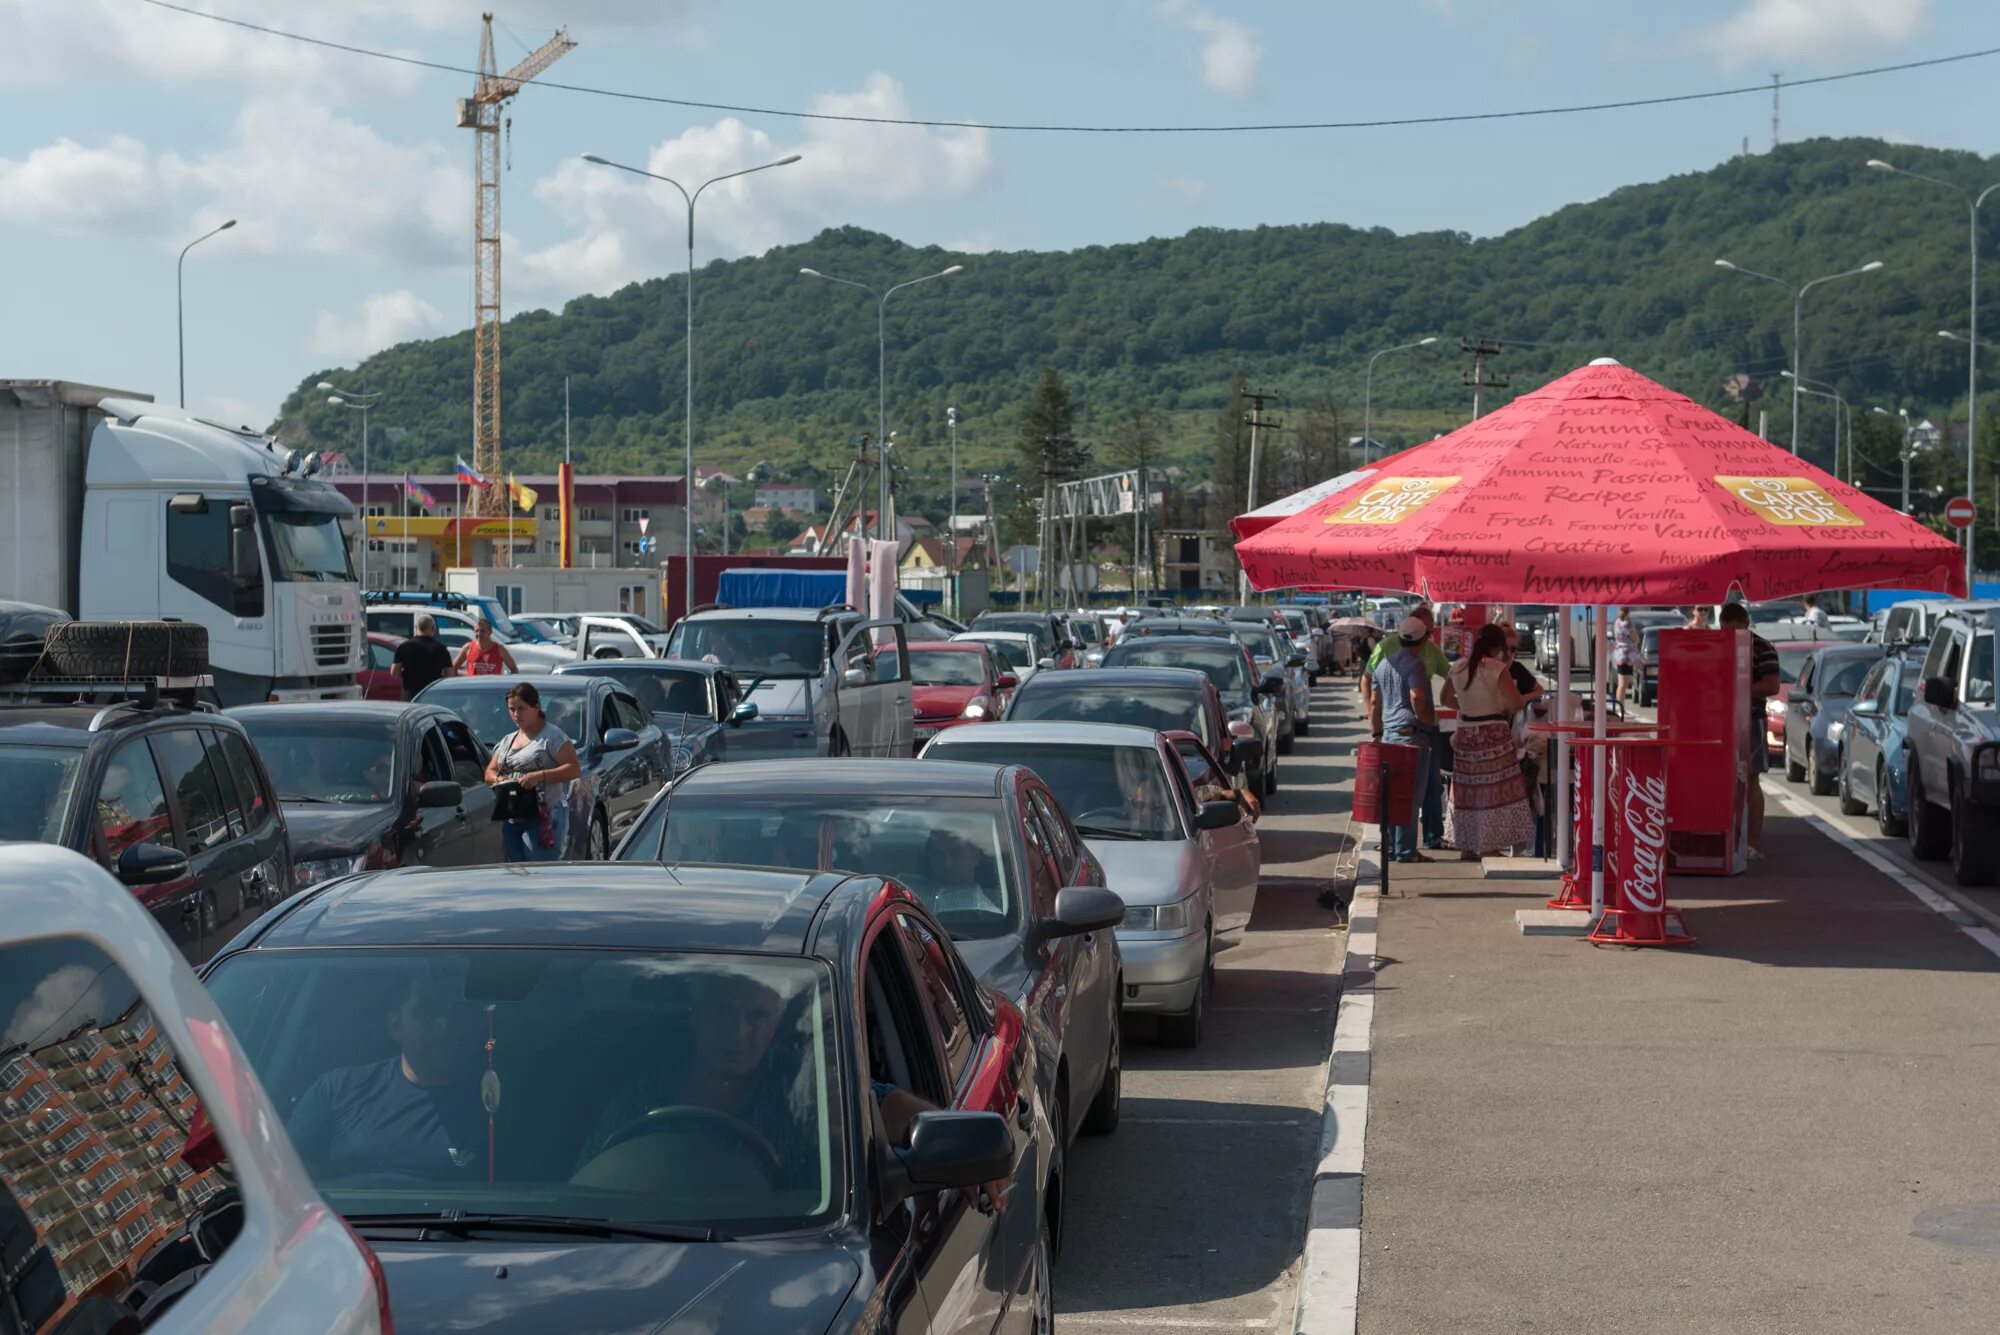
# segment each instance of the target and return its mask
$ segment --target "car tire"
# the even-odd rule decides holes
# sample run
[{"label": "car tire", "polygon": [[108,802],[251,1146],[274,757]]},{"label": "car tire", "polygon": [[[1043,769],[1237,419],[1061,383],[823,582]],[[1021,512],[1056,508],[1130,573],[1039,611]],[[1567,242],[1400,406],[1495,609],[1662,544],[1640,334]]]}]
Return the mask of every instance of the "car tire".
[{"label": "car tire", "polygon": [[1308,736],[1310,732],[1311,724],[1309,719],[1300,719],[1295,726],[1295,735],[1298,737],[1304,737]]},{"label": "car tire", "polygon": [[1783,749],[1785,773],[1786,780],[1790,783],[1796,784],[1804,782],[1807,776],[1806,765],[1802,762],[1797,762],[1792,759],[1789,741],[1787,741]]},{"label": "car tire", "polygon": [[[1109,1135],[1117,1129],[1122,1115],[1122,1006],[1114,1000],[1107,1067],[1096,1094],[1081,1124],[1081,1133],[1092,1136]],[[1116,981],[1114,998],[1122,996],[1123,984],[1121,978]]]},{"label": "car tire", "polygon": [[1213,945],[1212,934],[1193,1000],[1188,1010],[1180,1014],[1161,1016],[1159,1034],[1165,1045],[1182,1048],[1196,1048],[1202,1040],[1213,982]]},{"label": "car tire", "polygon": [[1878,828],[1885,837],[1897,837],[1906,834],[1907,821],[1897,814],[1893,806],[1893,799],[1885,764],[1879,761],[1876,770],[1876,812]]},{"label": "car tire", "polygon": [[1052,1226],[1045,1209],[1040,1221],[1036,1251],[1031,1267],[1029,1302],[1032,1335],[1052,1335],[1054,1326],[1053,1285],[1054,1242]]},{"label": "car tire", "polygon": [[835,730],[829,739],[828,752],[828,758],[845,758],[850,755],[851,749],[843,732]]},{"label": "car tire", "polygon": [[591,824],[591,829],[587,850],[589,860],[598,861],[610,861],[611,845],[605,821],[595,818]]},{"label": "car tire", "polygon": [[51,626],[46,633],[38,672],[40,676],[130,679],[195,676],[209,671],[209,636],[205,625],[183,622],[151,621],[113,622],[74,621]]},{"label": "car tire", "polygon": [[1835,786],[1833,780],[1819,767],[1817,747],[1809,738],[1807,744],[1806,780],[1809,792],[1816,796],[1832,795]]},{"label": "car tire", "polygon": [[1278,767],[1274,760],[1267,772],[1264,783],[1263,796],[1267,798],[1278,791],[1279,784],[1278,773]]},{"label": "car tire", "polygon": [[1913,756],[1908,766],[1907,781],[1908,805],[1907,836],[1912,856],[1923,861],[1936,861],[1944,859],[1950,851],[1951,839],[1948,816],[1927,799],[1923,789],[1920,770]]},{"label": "car tire", "polygon": [[1954,817],[1951,823],[1950,856],[1954,877],[1959,885],[1969,887],[1990,887],[2000,877],[2000,836],[1996,836],[1994,821],[1971,820],[1969,812],[1961,807],[1954,796]]},{"label": "car tire", "polygon": [[[1837,804],[1841,813],[1850,816],[1863,814],[1867,811],[1866,805],[1853,796],[1849,759],[1844,749],[1836,756],[1839,769],[1837,784]],[[1881,793],[1878,785],[1878,801]]]}]

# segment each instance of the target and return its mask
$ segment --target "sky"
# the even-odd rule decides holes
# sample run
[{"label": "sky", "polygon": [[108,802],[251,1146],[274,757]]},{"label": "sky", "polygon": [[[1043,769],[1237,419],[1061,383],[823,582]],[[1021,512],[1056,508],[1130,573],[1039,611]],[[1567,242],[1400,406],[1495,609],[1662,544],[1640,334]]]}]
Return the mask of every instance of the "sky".
[{"label": "sky", "polygon": [[[455,105],[472,80],[272,38],[129,0],[0,0],[0,254],[0,377],[54,377],[176,398],[176,259],[186,244],[229,218],[238,224],[189,252],[184,264],[187,400],[197,413],[263,427],[303,375],[471,324],[473,134],[455,127]],[[577,45],[544,76],[562,83],[738,106],[979,122],[1176,125],[1341,120],[1493,111],[1702,91],[2000,47],[2000,9],[1987,0],[1163,0],[1010,0],[1005,5],[771,0],[180,0],[190,8],[464,68],[476,64],[481,5],[493,5],[503,70],[565,23]],[[699,204],[697,260],[758,254],[844,223],[969,252],[1066,249],[1223,227],[1320,222],[1492,235],[1622,186],[1705,168],[1771,139],[1769,94],[1672,106],[1476,124],[1252,134],[1066,135],[812,122],[530,88],[513,100],[503,196],[503,309],[509,316],[682,267],[686,214],[673,189],[581,161],[586,152],[694,182],[796,153],[802,161],[713,187]],[[2000,56],[1784,93],[1784,138],[1859,135],[1993,154],[2000,121]]]}]

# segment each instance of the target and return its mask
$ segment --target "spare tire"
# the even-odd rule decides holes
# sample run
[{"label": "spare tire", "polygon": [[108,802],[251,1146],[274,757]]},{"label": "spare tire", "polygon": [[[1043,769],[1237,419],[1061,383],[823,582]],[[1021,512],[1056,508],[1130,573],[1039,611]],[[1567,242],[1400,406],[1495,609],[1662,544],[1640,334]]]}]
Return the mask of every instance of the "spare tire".
[{"label": "spare tire", "polygon": [[42,656],[34,675],[43,678],[85,678],[118,680],[195,676],[209,671],[208,628],[199,624],[163,621],[91,622],[78,621],[49,627]]}]

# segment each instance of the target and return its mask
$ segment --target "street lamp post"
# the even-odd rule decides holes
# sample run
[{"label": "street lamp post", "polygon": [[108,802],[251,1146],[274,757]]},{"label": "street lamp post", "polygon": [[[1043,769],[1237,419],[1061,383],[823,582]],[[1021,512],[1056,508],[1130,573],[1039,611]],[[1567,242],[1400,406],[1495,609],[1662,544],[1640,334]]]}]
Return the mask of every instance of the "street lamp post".
[{"label": "street lamp post", "polygon": [[237,221],[232,218],[183,246],[177,261],[176,276],[177,316],[177,336],[179,371],[179,407],[186,408],[185,385],[185,348],[183,271],[185,259],[188,252],[203,241],[235,226]]},{"label": "street lamp post", "polygon": [[330,382],[322,381],[317,384],[317,389],[330,393],[327,402],[331,405],[359,410],[361,417],[362,439],[362,502],[360,520],[360,585],[364,593],[368,587],[368,513],[370,484],[368,412],[378,403],[384,392],[358,393],[342,390]]},{"label": "street lamp post", "polygon": [[957,524],[959,495],[957,436],[958,409],[954,406],[947,406],[947,421],[950,438],[950,491],[947,542],[947,563],[949,584],[951,592],[951,614],[955,619],[960,616],[958,557],[958,533]]},{"label": "street lamp post", "polygon": [[694,271],[695,210],[699,197],[709,187],[720,182],[800,161],[802,155],[794,154],[766,164],[719,175],[704,182],[691,193],[675,179],[605,159],[593,154],[584,154],[583,161],[612,168],[671,185],[682,195],[686,206],[686,300],[684,341],[686,357],[683,496],[684,614],[695,606],[694,542],[693,508],[696,485],[693,434],[694,412],[693,399],[694,373],[692,284]]},{"label": "street lamp post", "polygon": [[1365,376],[1364,399],[1363,462],[1367,461],[1371,446],[1372,394],[1372,375],[1375,362],[1381,357],[1392,353],[1435,344],[1437,340],[1435,336],[1429,336],[1413,342],[1381,350],[1369,357]]},{"label": "street lamp post", "polygon": [[943,270],[901,283],[880,291],[859,282],[826,274],[813,268],[802,268],[799,274],[859,289],[878,300],[878,429],[877,434],[879,466],[877,536],[886,540],[888,477],[886,410],[886,303],[890,296],[905,288],[962,272],[963,265],[953,265]]},{"label": "street lamp post", "polygon": [[[1975,196],[1970,190],[1949,181],[1900,168],[1879,159],[1871,159],[1867,164],[1870,168],[1923,181],[1959,192],[1968,204],[1969,232],[1969,313],[1968,336],[1967,473],[1967,498],[1976,499],[1977,348],[1978,344],[1978,211],[2000,183],[1989,184]],[[1972,525],[1965,530],[1967,587],[1970,597],[1976,572]]]},{"label": "street lamp post", "polygon": [[[1903,443],[1899,452],[1902,469],[1901,510],[1906,515],[1910,514],[1911,460],[1911,426],[1907,409],[1899,409],[1895,416],[1900,417],[1903,430]],[[1879,405],[1870,408],[1871,414],[1889,416],[1889,411]]]},{"label": "street lamp post", "polygon": [[[1792,353],[1791,451],[1796,455],[1799,449],[1798,430],[1798,416],[1800,385],[1797,377],[1802,374],[1802,305],[1804,296],[1814,287],[1824,283],[1877,271],[1884,267],[1881,261],[1871,261],[1857,268],[1813,279],[1796,289],[1794,308],[1794,339]],[[1791,284],[1786,280],[1742,267],[1726,259],[1716,259],[1715,266],[1787,287]]]},{"label": "street lamp post", "polygon": [[1846,434],[1849,458],[1849,483],[1854,482],[1854,469],[1852,461],[1853,445],[1851,427],[1851,414],[1846,400],[1826,382],[1797,378],[1788,370],[1780,373],[1785,378],[1794,379],[1797,385],[1807,394],[1832,400],[1836,408],[1832,475],[1839,479],[1841,453],[1843,417],[1849,422],[1849,428]]}]

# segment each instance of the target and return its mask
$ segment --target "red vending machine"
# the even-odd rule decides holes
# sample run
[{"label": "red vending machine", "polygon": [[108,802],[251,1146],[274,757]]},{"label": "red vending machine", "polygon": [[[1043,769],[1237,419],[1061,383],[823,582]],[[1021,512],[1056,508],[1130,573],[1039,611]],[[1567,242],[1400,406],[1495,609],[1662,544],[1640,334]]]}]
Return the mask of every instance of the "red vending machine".
[{"label": "red vending machine", "polygon": [[1734,875],[1744,872],[1747,862],[1746,784],[1750,782],[1751,708],[1749,693],[1752,653],[1750,634],[1742,630],[1665,630],[1658,636],[1658,718],[1663,734],[1678,741],[1715,740],[1723,745],[1677,746],[1667,750],[1668,781],[1669,871],[1678,874]]}]

